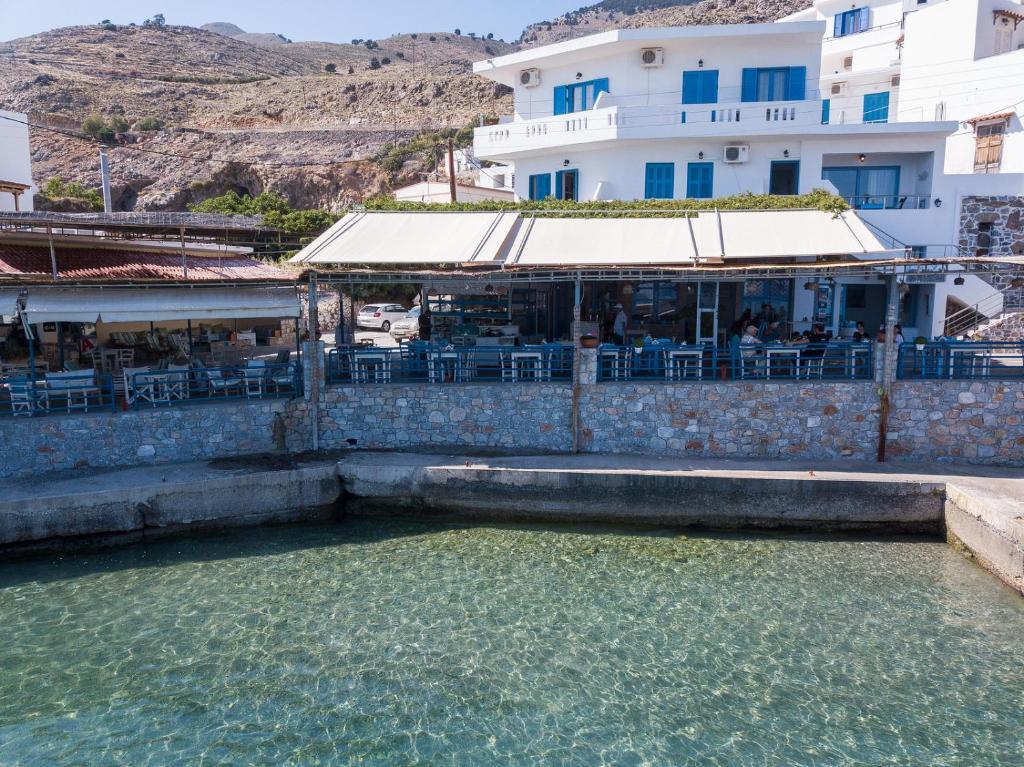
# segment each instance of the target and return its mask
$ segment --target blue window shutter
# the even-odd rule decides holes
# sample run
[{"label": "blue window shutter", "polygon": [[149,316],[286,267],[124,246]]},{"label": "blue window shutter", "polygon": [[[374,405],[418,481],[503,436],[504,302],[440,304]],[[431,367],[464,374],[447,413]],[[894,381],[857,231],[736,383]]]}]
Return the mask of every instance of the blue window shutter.
[{"label": "blue window shutter", "polygon": [[717,103],[718,99],[718,70],[708,70],[703,73],[701,94],[702,98],[702,103]]},{"label": "blue window shutter", "polygon": [[707,162],[688,163],[687,172],[687,198],[712,198],[713,186],[713,163]]},{"label": "blue window shutter", "polygon": [[554,115],[559,115],[566,114],[568,110],[567,99],[567,86],[556,86],[554,89]]},{"label": "blue window shutter", "polygon": [[837,14],[834,19],[834,37],[841,37],[843,34],[843,14]]},{"label": "blue window shutter", "polygon": [[645,171],[645,199],[672,199],[674,195],[674,163],[647,163]]},{"label": "blue window shutter", "polygon": [[696,71],[684,71],[683,75],[682,90],[682,103],[687,104],[701,103],[699,100],[701,93],[700,78],[701,72]]},{"label": "blue window shutter", "polygon": [[609,93],[609,78],[601,78],[593,81],[593,102],[596,102],[598,95],[603,92]]},{"label": "blue window shutter", "polygon": [[757,101],[757,88],[758,70],[755,68],[744,68],[742,72],[741,102],[752,102]]},{"label": "blue window shutter", "polygon": [[550,173],[531,175],[529,179],[529,196],[531,200],[543,200],[551,195],[551,177]]},{"label": "blue window shutter", "polygon": [[830,120],[830,99],[823,99],[822,104],[821,123],[824,125],[829,124]]},{"label": "blue window shutter", "polygon": [[562,199],[563,188],[564,186],[563,181],[564,171],[558,171],[555,175],[555,197],[558,199]]},{"label": "blue window shutter", "polygon": [[790,67],[788,72],[786,100],[804,100],[806,92],[806,82],[807,76],[806,71],[806,67]]},{"label": "blue window shutter", "polygon": [[863,98],[863,122],[870,123],[883,123],[888,122],[889,102],[889,92],[880,92],[882,93],[865,94]]},{"label": "blue window shutter", "polygon": [[866,31],[869,27],[869,14],[870,10],[867,6],[858,10],[859,22],[857,26],[857,31]]},{"label": "blue window shutter", "polygon": [[681,114],[681,118],[680,122],[684,124],[686,123],[686,112],[682,110]]}]

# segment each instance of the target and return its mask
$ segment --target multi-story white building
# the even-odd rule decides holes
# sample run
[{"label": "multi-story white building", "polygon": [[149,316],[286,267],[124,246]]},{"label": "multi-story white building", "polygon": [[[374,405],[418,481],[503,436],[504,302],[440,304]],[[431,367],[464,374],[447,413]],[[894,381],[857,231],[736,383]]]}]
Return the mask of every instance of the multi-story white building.
[{"label": "multi-story white building", "polygon": [[[477,63],[475,72],[514,88],[515,114],[476,131],[475,153],[478,158],[515,164],[517,196],[532,199],[548,197],[580,200],[715,197],[744,192],[794,194],[827,187],[846,197],[866,221],[892,238],[894,246],[933,256],[951,253],[958,239],[960,197],[983,192],[987,186],[946,173],[947,153],[963,133],[957,105],[944,114],[916,114],[905,107],[912,97],[906,84],[907,17],[904,1],[874,4],[866,11],[823,0],[794,20],[783,23],[611,31]],[[785,303],[793,319],[824,319],[837,331],[858,319],[874,323],[885,309],[880,283],[838,280],[825,297],[791,287]],[[913,285],[905,295],[901,319],[910,330],[929,336],[941,334],[948,305],[970,305],[993,292],[993,287],[969,275],[958,285],[951,279]],[[1008,194],[1020,183],[1008,176],[999,193]],[[994,2],[999,0],[950,0],[948,5]],[[831,94],[838,81],[843,94]]]},{"label": "multi-story white building", "polygon": [[31,171],[29,133],[26,115],[0,110],[0,211],[32,211],[34,189]]}]

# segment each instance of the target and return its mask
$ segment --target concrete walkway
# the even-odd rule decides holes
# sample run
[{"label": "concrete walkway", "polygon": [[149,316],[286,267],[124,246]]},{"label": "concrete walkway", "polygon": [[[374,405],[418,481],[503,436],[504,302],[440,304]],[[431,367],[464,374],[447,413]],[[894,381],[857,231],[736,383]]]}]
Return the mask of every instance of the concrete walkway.
[{"label": "concrete walkway", "polygon": [[377,507],[417,508],[469,517],[514,520],[608,521],[717,527],[764,527],[826,530],[871,529],[943,533],[976,556],[980,563],[1018,591],[1024,594],[1024,473],[1020,469],[958,465],[896,463],[670,459],[630,455],[558,455],[485,458],[471,456],[395,453],[358,453],[339,462],[339,473],[351,498],[346,507],[351,513],[373,513]]}]

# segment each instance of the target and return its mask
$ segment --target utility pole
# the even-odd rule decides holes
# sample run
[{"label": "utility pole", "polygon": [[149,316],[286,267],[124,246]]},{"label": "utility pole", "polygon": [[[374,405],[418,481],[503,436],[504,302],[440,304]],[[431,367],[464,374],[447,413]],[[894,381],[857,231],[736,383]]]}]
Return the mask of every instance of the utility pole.
[{"label": "utility pole", "polygon": [[100,166],[102,189],[102,194],[105,213],[111,213],[112,209],[109,166],[107,154],[105,146],[100,148]]},{"label": "utility pole", "polygon": [[452,138],[448,138],[448,169],[450,193],[450,201],[453,203],[457,202],[457,190],[455,174],[454,151],[454,142]]}]

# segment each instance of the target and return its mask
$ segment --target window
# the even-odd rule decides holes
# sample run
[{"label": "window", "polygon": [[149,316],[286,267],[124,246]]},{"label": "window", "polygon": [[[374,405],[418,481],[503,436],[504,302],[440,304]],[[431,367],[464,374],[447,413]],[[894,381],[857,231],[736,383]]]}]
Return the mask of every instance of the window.
[{"label": "window", "polygon": [[770,171],[769,194],[776,195],[798,195],[799,161],[772,161]]},{"label": "window", "polygon": [[996,12],[993,49],[993,54],[998,55],[1010,52],[1012,49],[1012,38],[1018,22],[1003,14]]},{"label": "window", "polygon": [[551,195],[551,177],[550,173],[531,175],[529,178],[529,200],[543,200]]},{"label": "window", "polygon": [[918,245],[918,246],[909,246],[910,255],[912,258],[921,259],[925,258],[927,254],[927,246]]},{"label": "window", "polygon": [[900,168],[896,166],[869,166],[867,167],[826,167],[822,169],[822,178],[834,184],[838,190],[840,196],[845,198],[855,209],[866,209],[899,208],[905,199],[899,195]]},{"label": "window", "polygon": [[718,102],[718,70],[695,70],[683,72],[682,97],[682,104],[709,104]]},{"label": "window", "polygon": [[687,168],[687,197],[707,199],[713,197],[713,174],[714,164],[710,162],[690,162]]},{"label": "window", "polygon": [[553,111],[555,115],[568,114],[593,109],[598,96],[601,92],[609,92],[609,78],[602,78],[589,81],[554,87],[554,107]]},{"label": "window", "polygon": [[678,322],[680,317],[679,284],[668,282],[640,282],[634,290],[631,318],[633,322],[647,325],[656,324],[672,324]]},{"label": "window", "polygon": [[857,8],[837,15],[834,20],[834,37],[839,37],[864,31],[869,28],[869,8]]},{"label": "window", "polygon": [[823,99],[822,103],[821,124],[825,125],[829,124],[830,120],[830,99]]},{"label": "window", "polygon": [[577,169],[558,171],[556,174],[556,186],[555,197],[560,200],[569,201],[574,201],[578,200],[578,171]]},{"label": "window", "polygon": [[889,103],[889,92],[865,94],[863,98],[863,123],[885,123],[888,121]]},{"label": "window", "polygon": [[999,172],[1003,147],[1003,140],[1007,123],[1002,121],[985,124],[976,125],[975,131],[976,139],[976,146],[974,166],[974,173],[995,173]]},{"label": "window", "polygon": [[741,101],[746,102],[796,100],[804,100],[806,91],[806,67],[778,67],[774,68],[743,68],[742,78]]},{"label": "window", "polygon": [[674,195],[674,163],[647,163],[645,174],[645,199],[672,199]]}]

